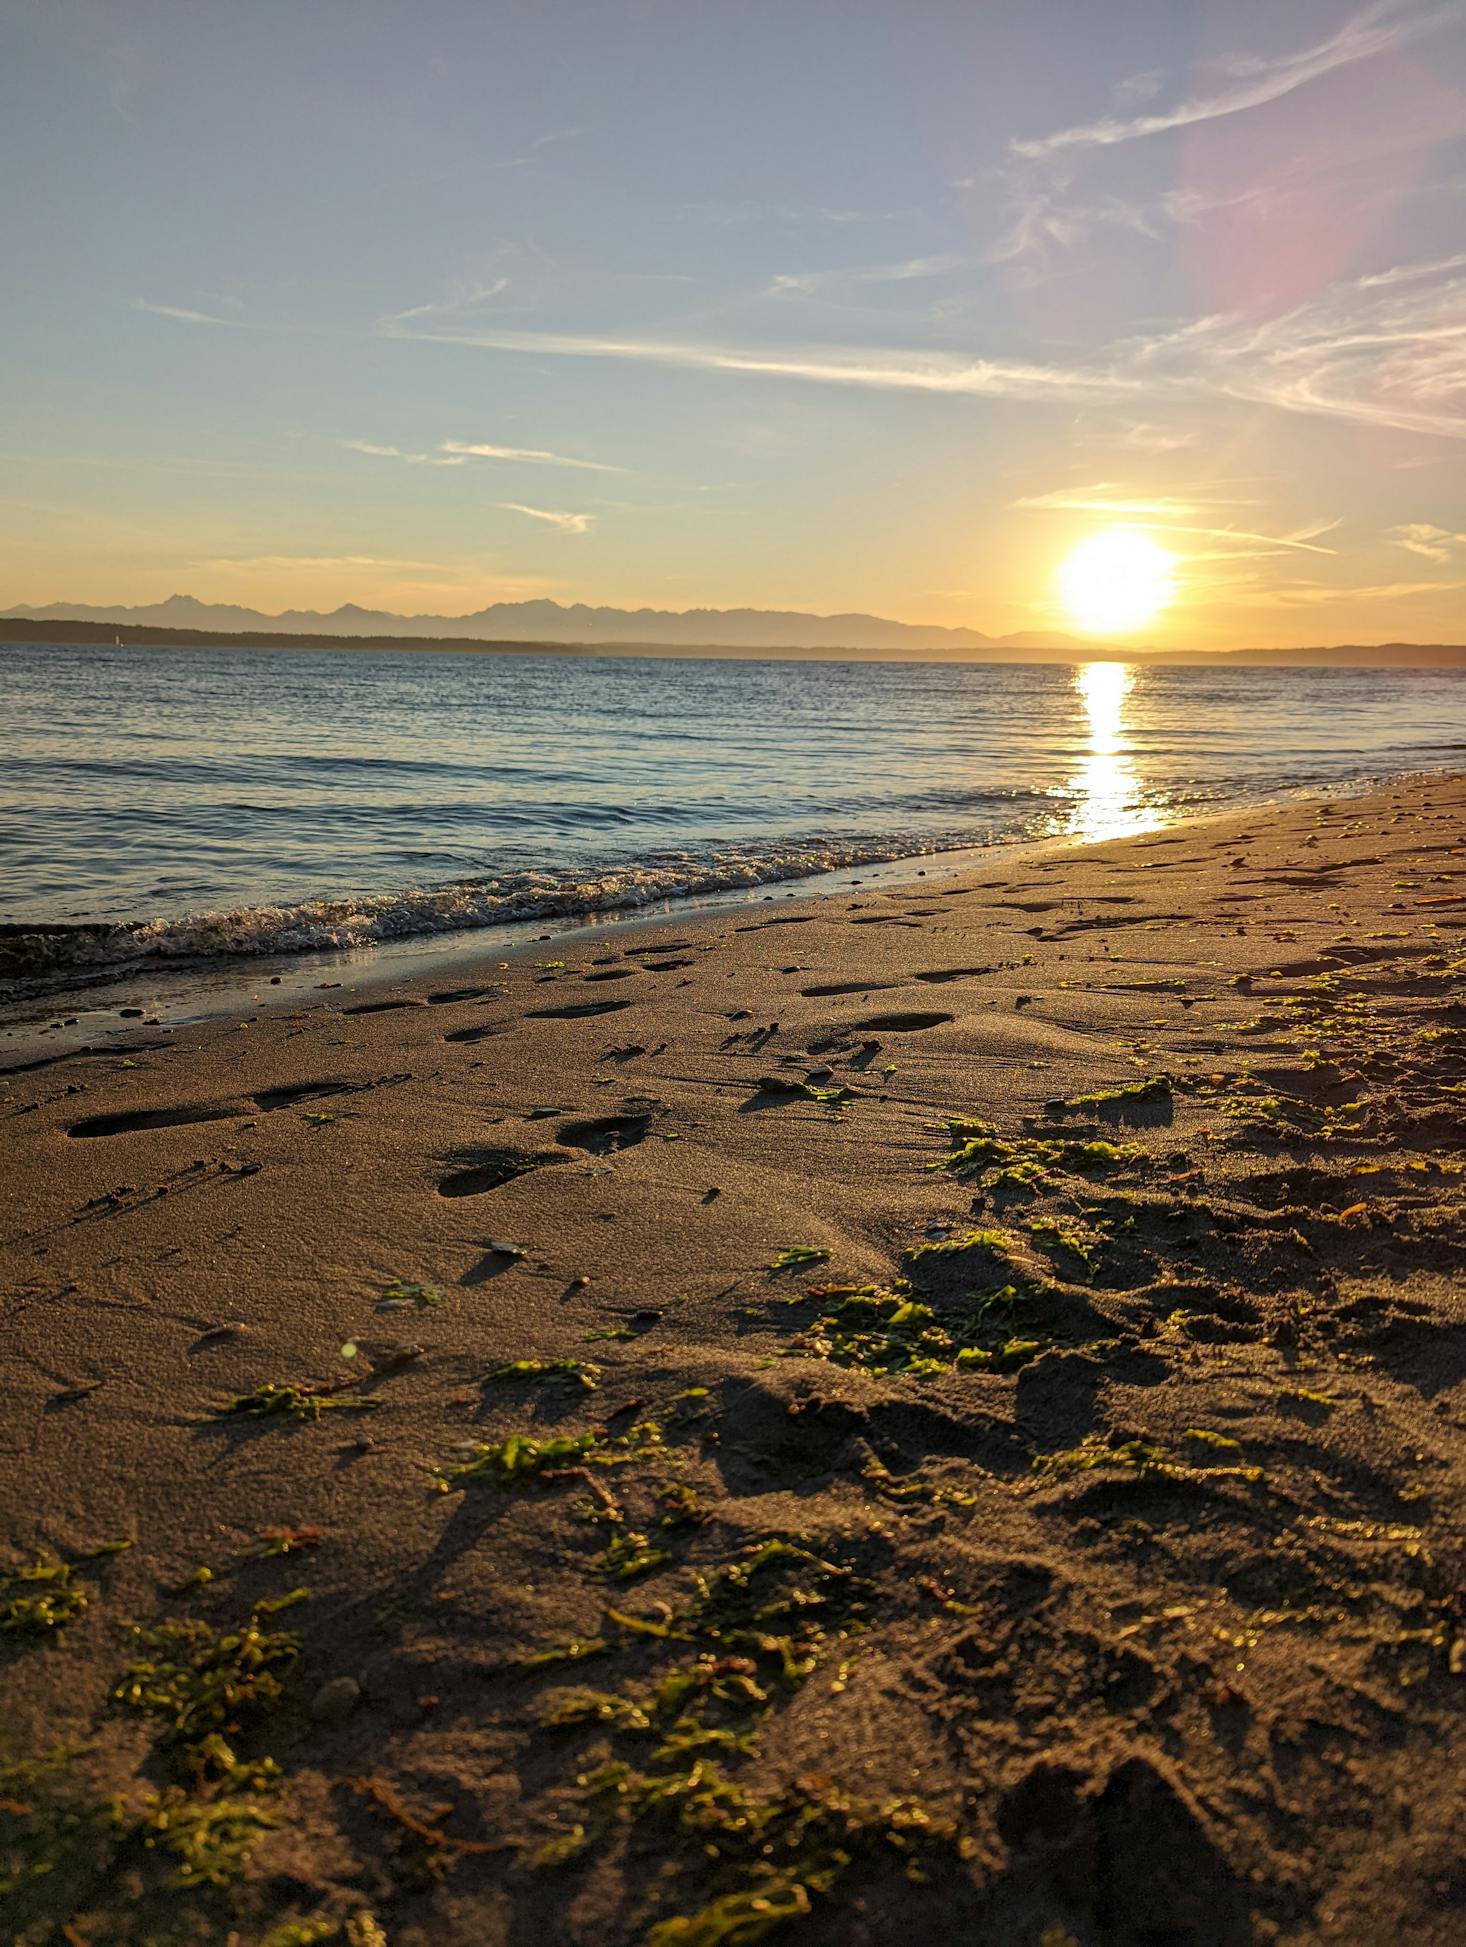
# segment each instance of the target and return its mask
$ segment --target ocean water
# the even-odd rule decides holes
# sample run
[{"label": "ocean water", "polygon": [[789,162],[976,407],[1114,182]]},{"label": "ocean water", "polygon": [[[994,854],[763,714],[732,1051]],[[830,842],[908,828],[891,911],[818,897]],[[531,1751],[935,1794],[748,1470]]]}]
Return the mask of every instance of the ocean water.
[{"label": "ocean water", "polygon": [[0,648],[0,933],[11,975],[335,948],[506,922],[621,911],[689,893],[756,887],[843,867],[1019,838],[1107,836],[1157,827],[1186,813],[1461,763],[1466,672],[736,661],[400,652],[191,650],[4,644]]}]

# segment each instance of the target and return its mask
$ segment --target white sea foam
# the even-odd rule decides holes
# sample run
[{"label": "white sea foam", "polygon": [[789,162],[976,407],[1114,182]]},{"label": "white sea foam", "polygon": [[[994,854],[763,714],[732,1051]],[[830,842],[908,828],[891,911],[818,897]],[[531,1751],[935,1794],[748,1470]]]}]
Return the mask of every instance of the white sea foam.
[{"label": "white sea foam", "polygon": [[751,848],[726,848],[700,856],[679,851],[583,874],[527,872],[476,881],[282,905],[259,905],[96,927],[11,929],[0,947],[0,962],[19,975],[200,962],[228,956],[259,956],[345,949],[505,924],[627,911],[679,897],[732,891],[973,845],[970,833],[939,841],[909,832],[854,839],[811,839]]}]

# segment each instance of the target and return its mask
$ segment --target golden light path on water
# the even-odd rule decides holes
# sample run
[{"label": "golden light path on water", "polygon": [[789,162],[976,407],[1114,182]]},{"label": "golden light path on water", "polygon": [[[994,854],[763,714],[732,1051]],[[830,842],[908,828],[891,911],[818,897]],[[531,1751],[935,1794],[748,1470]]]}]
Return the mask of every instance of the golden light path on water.
[{"label": "golden light path on water", "polygon": [[1155,829],[1167,823],[1165,811],[1144,802],[1127,722],[1127,707],[1135,682],[1135,669],[1130,665],[1114,662],[1090,662],[1075,669],[1075,690],[1085,715],[1088,744],[1080,769],[1068,783],[1075,797],[1070,823],[1071,835],[1087,841],[1098,841]]}]

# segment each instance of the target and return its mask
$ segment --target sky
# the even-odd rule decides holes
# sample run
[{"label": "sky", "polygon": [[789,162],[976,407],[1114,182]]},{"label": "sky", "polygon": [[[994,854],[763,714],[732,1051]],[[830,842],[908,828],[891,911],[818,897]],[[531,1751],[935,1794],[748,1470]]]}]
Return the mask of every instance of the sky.
[{"label": "sky", "polygon": [[1466,639],[1466,0],[1036,0],[247,0],[0,0],[0,280],[0,603],[152,603],[176,591],[260,608],[364,606],[450,614],[529,596],[630,606],[856,610],[997,634],[1068,627],[1058,576],[1069,549],[1115,524],[1140,530],[1176,557],[1176,605],[1143,638],[1188,647]]}]

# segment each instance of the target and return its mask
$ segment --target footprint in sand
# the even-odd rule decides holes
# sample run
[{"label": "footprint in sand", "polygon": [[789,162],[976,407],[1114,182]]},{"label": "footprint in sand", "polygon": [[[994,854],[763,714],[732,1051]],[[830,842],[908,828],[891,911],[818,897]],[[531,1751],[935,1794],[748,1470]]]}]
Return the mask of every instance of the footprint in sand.
[{"label": "footprint in sand", "polygon": [[955,1016],[944,1012],[900,1012],[873,1016],[848,1024],[846,1031],[852,1034],[884,1032],[912,1032],[925,1030],[952,1023]]},{"label": "footprint in sand", "polygon": [[231,1119],[251,1113],[253,1105],[247,1101],[237,1100],[213,1105],[183,1105],[170,1109],[124,1112],[95,1116],[72,1125],[67,1132],[69,1137],[84,1139]]},{"label": "footprint in sand", "polygon": [[569,1159],[543,1154],[531,1154],[510,1150],[485,1150],[463,1154],[457,1159],[462,1166],[438,1182],[438,1194],[446,1198],[478,1196],[499,1188],[541,1167]]},{"label": "footprint in sand", "polygon": [[86,1139],[233,1119],[255,1113],[271,1113],[309,1100],[357,1091],[408,1077],[382,1077],[380,1082],[320,1081],[295,1084],[213,1104],[194,1104],[148,1110],[124,1111],[90,1117],[71,1126],[66,1133],[72,1138]]},{"label": "footprint in sand", "polygon": [[556,1142],[566,1147],[582,1149],[594,1154],[612,1153],[642,1142],[651,1131],[654,1118],[649,1112],[606,1116],[573,1120],[563,1124],[557,1133]]},{"label": "footprint in sand", "polygon": [[802,997],[829,997],[858,992],[864,993],[889,989],[900,986],[900,982],[872,979],[861,981],[850,981],[827,983],[801,988]]},{"label": "footprint in sand", "polygon": [[577,1019],[593,1017],[628,1008],[634,1003],[628,1000],[609,1000],[597,1002],[564,1005],[559,1007],[528,1010],[526,1018],[535,1019]]}]

